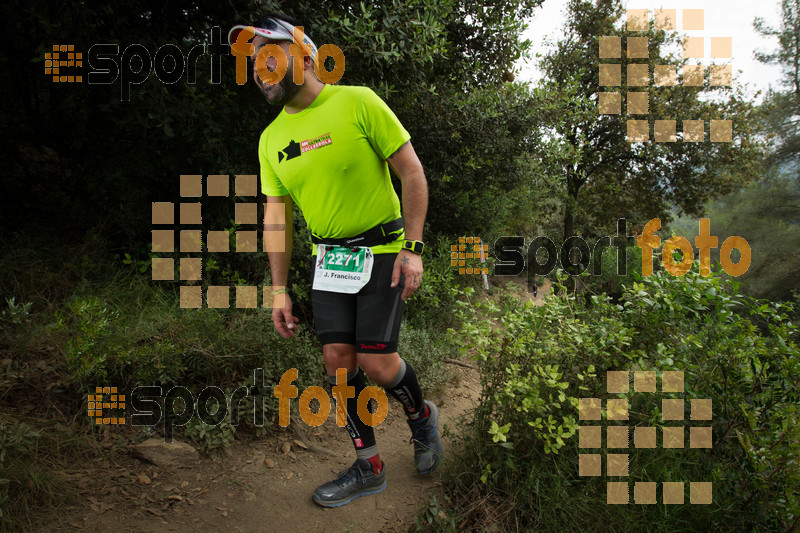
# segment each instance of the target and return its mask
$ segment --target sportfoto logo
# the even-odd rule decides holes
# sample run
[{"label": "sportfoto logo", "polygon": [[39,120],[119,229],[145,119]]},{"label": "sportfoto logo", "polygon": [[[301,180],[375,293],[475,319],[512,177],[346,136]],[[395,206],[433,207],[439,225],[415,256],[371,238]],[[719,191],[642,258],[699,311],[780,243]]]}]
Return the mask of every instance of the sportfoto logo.
[{"label": "sportfoto logo", "polygon": [[[661,420],[671,424],[662,426],[660,433],[655,426],[633,426],[633,447],[630,441],[631,427],[626,423],[629,419],[629,398],[616,396],[605,400],[605,410],[600,398],[579,398],[579,459],[578,469],[580,477],[603,476],[604,461],[608,504],[627,504],[631,503],[629,473],[629,453],[618,453],[631,449],[657,449],[657,434],[661,433],[661,447],[667,449],[682,449],[688,432],[690,449],[710,449],[712,445],[712,427],[706,424],[712,420],[712,399],[689,399],[691,426],[685,423],[685,398],[670,395],[684,393],[684,371],[665,371],[660,373],[661,393],[671,396],[661,398]],[[678,505],[685,504],[685,481],[633,481],[633,503],[638,504],[655,504],[659,503]],[[689,504],[712,504],[712,481],[689,481]],[[657,371],[633,371],[635,393],[651,393],[657,400]],[[630,371],[608,371],[606,391],[611,394],[629,395]],[[614,451],[603,453],[582,453],[586,448],[604,452],[603,447]],[[591,424],[584,421],[602,421],[603,412],[608,425]],[[605,433],[605,446],[603,446],[603,433]]]},{"label": "sportfoto logo", "polygon": [[[298,397],[299,388],[292,384],[299,376],[296,368],[290,369],[283,374],[277,386],[264,385],[264,370],[258,367],[253,374],[253,385],[249,387],[242,386],[235,389],[229,397],[218,387],[212,386],[206,387],[195,397],[186,387],[176,386],[165,392],[161,386],[138,386],[130,393],[128,405],[132,411],[126,415],[126,395],[118,393],[117,387],[96,387],[96,393],[87,396],[87,414],[98,425],[124,425],[129,420],[132,426],[156,426],[163,421],[165,442],[171,442],[174,427],[186,425],[195,415],[205,424],[215,426],[226,420],[233,426],[239,425],[239,403],[247,397],[253,397],[253,422],[256,427],[264,426],[264,398],[270,394],[278,399],[278,422],[281,427],[287,427],[290,423],[291,400]],[[383,389],[375,386],[368,386],[356,397],[355,387],[347,385],[347,370],[338,368],[336,375],[337,383],[331,388],[336,405],[336,420],[338,426],[345,427],[347,419],[345,405],[347,399],[356,398],[358,415],[365,424],[373,427],[383,423],[388,413],[388,399]],[[331,406],[330,396],[321,386],[309,386],[299,395],[298,411],[303,422],[312,427],[321,426],[330,416]],[[370,400],[374,400],[378,407],[372,412],[368,407]],[[316,412],[312,411],[312,400],[317,400],[319,407]],[[175,400],[181,400],[177,410]]]},{"label": "sportfoto logo", "polygon": [[[86,54],[74,51],[74,45],[53,45],[53,51],[45,54],[45,74],[52,76],[54,82],[81,82],[85,79],[89,85],[110,85],[119,80],[121,101],[130,101],[132,86],[144,84],[153,73],[160,82],[169,85],[175,84],[185,77],[187,84],[194,85],[197,79],[196,70],[198,61],[209,59],[211,68],[210,83],[221,84],[221,58],[229,53],[229,46],[221,40],[221,27],[215,26],[210,33],[210,42],[195,45],[186,53],[176,45],[170,43],[162,45],[157,51],[152,52],[142,44],[130,44],[121,51],[118,44],[93,44]],[[83,76],[84,56],[88,62],[89,72],[87,76]]]},{"label": "sportfoto logo", "polygon": [[[254,46],[249,42],[254,34],[252,28],[240,32],[236,43],[230,46],[222,40],[221,27],[215,26],[210,30],[209,42],[197,44],[186,52],[175,44],[167,43],[152,51],[142,44],[136,43],[121,48],[119,44],[93,44],[87,52],[75,51],[75,44],[54,44],[44,55],[44,73],[55,83],[87,83],[93,85],[111,85],[119,81],[121,101],[130,101],[133,87],[144,84],[154,74],[158,81],[167,85],[173,85],[183,80],[191,86],[197,83],[197,62],[210,61],[210,83],[216,85],[222,82],[222,57],[231,54],[236,58],[236,83],[243,86],[249,78],[246,58],[254,55]],[[282,80],[288,67],[288,60],[282,48],[272,44],[261,48],[256,59],[256,66],[260,77],[266,83],[277,83]],[[315,71],[319,79],[325,83],[332,84],[338,82],[344,73],[345,63],[343,51],[334,45],[327,44],[320,47],[315,58]],[[302,83],[303,69],[297,67],[303,55],[295,55],[295,83]],[[324,66],[325,60],[330,57],[336,65],[332,71],[327,71]],[[278,67],[271,69],[267,67],[267,59],[274,56]],[[303,39],[303,28],[295,28],[295,36]],[[302,51],[299,45],[292,44],[298,50]],[[88,65],[88,76],[85,70]]]}]

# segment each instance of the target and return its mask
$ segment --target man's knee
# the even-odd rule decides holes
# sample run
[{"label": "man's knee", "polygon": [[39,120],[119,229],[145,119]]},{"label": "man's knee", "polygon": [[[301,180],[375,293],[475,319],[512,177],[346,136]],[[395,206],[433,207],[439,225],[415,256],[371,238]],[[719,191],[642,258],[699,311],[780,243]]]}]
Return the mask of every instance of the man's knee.
[{"label": "man's knee", "polygon": [[387,354],[359,353],[357,357],[358,363],[370,379],[382,386],[389,385],[396,375],[400,367],[400,357],[398,352]]},{"label": "man's knee", "polygon": [[345,368],[349,374],[353,372],[357,369],[357,360],[355,346],[347,344],[327,344],[323,346],[323,358],[328,375],[335,375],[338,368]]}]

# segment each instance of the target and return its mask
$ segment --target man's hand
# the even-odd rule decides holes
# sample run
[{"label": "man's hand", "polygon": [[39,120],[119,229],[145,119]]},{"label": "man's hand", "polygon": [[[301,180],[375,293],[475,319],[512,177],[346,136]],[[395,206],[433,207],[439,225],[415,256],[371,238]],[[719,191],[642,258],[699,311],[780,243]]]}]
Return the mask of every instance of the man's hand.
[{"label": "man's hand", "polygon": [[405,286],[401,297],[404,302],[420,287],[423,273],[423,268],[421,256],[406,250],[401,250],[398,255],[394,264],[391,282],[391,287],[396,287],[399,283],[401,274],[405,274]]},{"label": "man's hand", "polygon": [[284,338],[289,338],[294,336],[298,326],[299,319],[292,314],[292,302],[288,293],[274,295],[273,300],[272,318],[275,328]]}]

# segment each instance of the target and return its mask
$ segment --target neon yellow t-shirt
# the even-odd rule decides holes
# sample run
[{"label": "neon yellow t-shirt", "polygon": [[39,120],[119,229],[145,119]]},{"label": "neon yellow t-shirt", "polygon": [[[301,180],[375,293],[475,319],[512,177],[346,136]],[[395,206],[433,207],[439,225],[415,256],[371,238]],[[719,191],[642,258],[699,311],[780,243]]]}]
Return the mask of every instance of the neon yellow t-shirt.
[{"label": "neon yellow t-shirt", "polygon": [[[289,114],[284,110],[262,133],[259,143],[259,155],[261,166],[261,189],[266,196],[280,196],[289,194],[301,210],[312,233],[323,238],[344,238],[356,236],[378,225],[392,221],[401,216],[400,202],[393,188],[386,159],[411,138],[409,134],[386,104],[370,88],[326,85],[311,105],[298,114]],[[387,244],[373,247],[374,253],[395,253],[401,251],[404,234],[399,239]]]}]

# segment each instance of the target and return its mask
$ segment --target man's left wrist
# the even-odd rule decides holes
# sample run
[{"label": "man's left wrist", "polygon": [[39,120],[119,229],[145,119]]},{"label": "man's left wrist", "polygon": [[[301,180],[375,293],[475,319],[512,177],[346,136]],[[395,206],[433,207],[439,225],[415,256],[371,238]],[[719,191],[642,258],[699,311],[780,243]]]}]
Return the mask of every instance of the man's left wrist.
[{"label": "man's left wrist", "polygon": [[422,241],[405,239],[402,244],[403,250],[408,251],[417,255],[422,255],[425,247],[424,243]]}]

